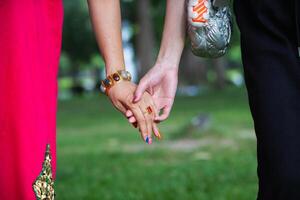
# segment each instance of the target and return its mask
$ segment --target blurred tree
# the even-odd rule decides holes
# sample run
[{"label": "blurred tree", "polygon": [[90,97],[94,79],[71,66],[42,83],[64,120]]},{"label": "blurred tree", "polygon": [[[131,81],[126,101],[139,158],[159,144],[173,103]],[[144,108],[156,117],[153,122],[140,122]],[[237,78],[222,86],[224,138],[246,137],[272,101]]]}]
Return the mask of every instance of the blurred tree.
[{"label": "blurred tree", "polygon": [[139,0],[136,7],[138,28],[137,42],[136,49],[137,57],[140,68],[141,75],[143,75],[151,68],[154,63],[154,53],[156,41],[155,40],[153,25],[153,21],[151,17],[151,1],[149,0]]},{"label": "blurred tree", "polygon": [[67,52],[72,62],[82,63],[80,62],[89,62],[92,54],[93,56],[97,50],[97,45],[92,29],[89,17],[87,5],[86,0],[64,0],[64,20],[63,39],[63,43],[62,47],[63,51]]},{"label": "blurred tree", "polygon": [[183,52],[182,58],[180,64],[180,79],[182,83],[189,85],[193,85],[206,84],[207,82],[207,63],[205,59],[193,55],[192,51],[187,47],[186,47]]},{"label": "blurred tree", "polygon": [[71,76],[73,81],[73,85],[72,90],[75,93],[82,93],[83,91],[79,78],[79,74],[80,70],[86,66],[90,61],[93,54],[94,56],[97,51],[97,43],[96,43],[90,22],[86,0],[64,0],[64,17],[63,40],[62,49],[65,54],[69,57],[70,63],[70,67],[69,72]]},{"label": "blurred tree", "polygon": [[215,83],[214,83],[217,89],[223,89],[225,88],[226,80],[226,74],[225,76],[226,69],[226,65],[227,61],[225,57],[224,56],[216,59],[212,59],[212,64],[214,68],[216,74],[216,78]]},{"label": "blurred tree", "polygon": [[[65,16],[64,22],[63,45],[63,54],[61,62],[61,66],[60,75],[71,75],[74,83],[78,85],[78,75],[80,71],[87,66],[92,66],[94,69],[100,66],[104,66],[103,60],[99,56],[97,46],[90,22],[86,0],[64,0]],[[135,49],[135,57],[140,67],[139,75],[140,77],[151,68],[155,60],[155,56],[158,52],[160,42],[162,35],[165,12],[166,1],[156,0],[122,0],[122,17],[129,21],[134,31],[134,36],[130,39]],[[226,70],[226,66],[233,67],[240,67],[239,32],[234,22],[233,30],[234,29],[230,51],[225,57],[215,60],[205,59],[193,56],[189,48],[185,48],[182,58],[180,70],[180,81],[184,84],[206,84],[211,80],[219,88],[225,87]],[[212,76],[208,75],[208,71],[213,74]],[[207,76],[214,77],[213,80]],[[98,75],[99,71],[95,70]]]}]

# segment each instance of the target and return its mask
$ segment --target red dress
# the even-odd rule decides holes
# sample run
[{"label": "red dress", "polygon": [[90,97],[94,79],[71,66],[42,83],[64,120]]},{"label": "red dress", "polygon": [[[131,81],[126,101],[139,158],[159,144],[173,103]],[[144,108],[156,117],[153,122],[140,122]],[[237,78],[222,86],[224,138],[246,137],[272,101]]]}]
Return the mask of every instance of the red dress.
[{"label": "red dress", "polygon": [[[44,194],[48,195],[49,199],[53,199],[53,186],[51,170],[55,179],[56,154],[56,112],[57,90],[57,76],[59,59],[61,44],[63,9],[61,0],[0,0],[0,120],[0,200],[32,200]],[[45,153],[47,145],[50,149],[51,153]],[[52,156],[52,160],[50,163],[50,156]]]}]

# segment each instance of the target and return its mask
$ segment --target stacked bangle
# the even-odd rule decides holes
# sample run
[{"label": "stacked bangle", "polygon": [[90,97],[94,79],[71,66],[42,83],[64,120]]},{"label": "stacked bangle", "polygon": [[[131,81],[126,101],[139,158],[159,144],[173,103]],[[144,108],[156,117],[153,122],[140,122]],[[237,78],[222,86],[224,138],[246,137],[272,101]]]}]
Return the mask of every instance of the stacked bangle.
[{"label": "stacked bangle", "polygon": [[107,76],[107,78],[101,81],[101,91],[102,91],[107,95],[110,88],[114,86],[117,83],[123,80],[124,81],[131,81],[131,75],[128,71],[124,70],[118,70],[118,71],[114,73]]}]

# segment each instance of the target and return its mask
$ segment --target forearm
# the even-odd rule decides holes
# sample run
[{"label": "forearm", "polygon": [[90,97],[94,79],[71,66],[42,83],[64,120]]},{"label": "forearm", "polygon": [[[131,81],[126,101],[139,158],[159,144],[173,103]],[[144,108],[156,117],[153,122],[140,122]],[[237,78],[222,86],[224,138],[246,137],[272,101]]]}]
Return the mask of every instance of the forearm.
[{"label": "forearm", "polygon": [[157,61],[159,63],[169,63],[163,66],[170,67],[178,67],[185,42],[185,31],[186,23],[185,0],[167,0],[167,4],[165,21],[163,35],[160,49]]},{"label": "forearm", "polygon": [[103,57],[106,67],[106,73],[110,74],[118,70],[121,70],[125,68],[123,52],[121,30],[121,23],[120,4],[119,0],[88,0],[89,7],[92,24],[96,37],[98,45]]}]

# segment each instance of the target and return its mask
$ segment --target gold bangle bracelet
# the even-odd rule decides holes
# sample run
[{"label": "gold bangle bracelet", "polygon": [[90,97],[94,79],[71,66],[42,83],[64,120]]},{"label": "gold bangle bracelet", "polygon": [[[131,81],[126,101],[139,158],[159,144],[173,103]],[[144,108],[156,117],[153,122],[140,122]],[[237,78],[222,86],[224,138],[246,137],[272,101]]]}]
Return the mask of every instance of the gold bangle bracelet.
[{"label": "gold bangle bracelet", "polygon": [[107,78],[101,81],[101,91],[102,91],[107,95],[110,88],[111,88],[117,83],[123,80],[124,81],[131,81],[132,78],[130,73],[128,71],[124,70],[118,70],[118,71],[114,73],[107,76]]}]

